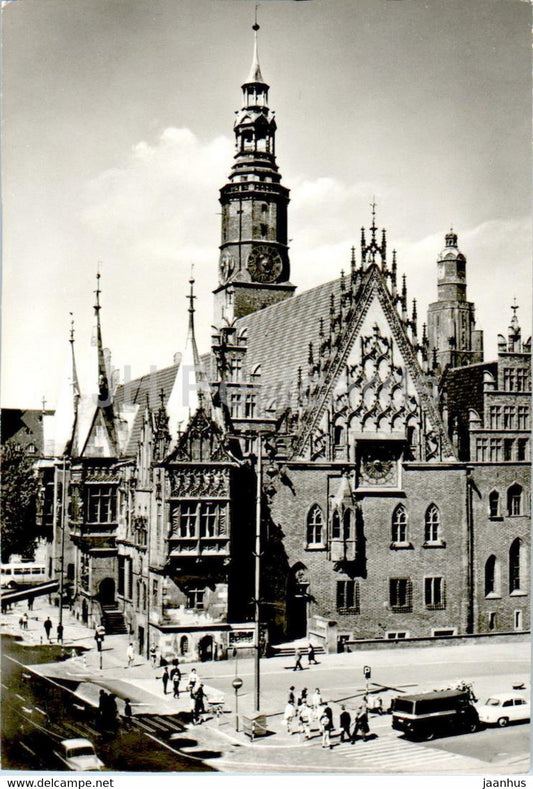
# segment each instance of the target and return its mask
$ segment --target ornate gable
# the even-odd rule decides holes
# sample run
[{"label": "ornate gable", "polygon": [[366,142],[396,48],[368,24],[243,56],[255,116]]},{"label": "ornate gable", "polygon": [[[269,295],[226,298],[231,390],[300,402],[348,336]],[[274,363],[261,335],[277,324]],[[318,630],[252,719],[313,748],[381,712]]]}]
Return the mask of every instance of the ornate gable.
[{"label": "ornate gable", "polygon": [[304,396],[306,401],[299,421],[300,425],[294,455],[311,459],[346,460],[354,463],[355,443],[360,444],[360,455],[368,441],[387,443],[386,454],[398,456],[400,447],[407,458],[430,461],[454,457],[453,449],[447,437],[432,391],[431,381],[424,371],[416,354],[423,349],[418,344],[410,321],[399,315],[385,284],[383,275],[373,264],[364,274],[354,306],[344,327],[337,327],[329,341],[331,350],[324,362],[315,364],[311,354],[311,373]]},{"label": "ornate gable", "polygon": [[168,456],[168,461],[203,462],[215,461],[224,462],[235,459],[232,455],[232,448],[226,439],[224,432],[210,417],[202,405],[193,416],[185,432],[179,436],[175,450]]}]

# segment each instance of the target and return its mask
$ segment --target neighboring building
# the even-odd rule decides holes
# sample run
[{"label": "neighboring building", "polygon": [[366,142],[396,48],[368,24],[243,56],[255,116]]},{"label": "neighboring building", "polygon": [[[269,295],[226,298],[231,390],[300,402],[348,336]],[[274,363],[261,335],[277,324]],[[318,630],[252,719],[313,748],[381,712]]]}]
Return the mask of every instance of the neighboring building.
[{"label": "neighboring building", "polygon": [[[378,231],[374,205],[370,229],[362,229],[360,251],[351,250],[346,274],[296,296],[290,278],[287,230],[288,191],[282,184],[275,157],[276,125],[258,60],[256,39],[251,73],[243,87],[243,106],[235,121],[236,153],[228,183],[221,189],[222,223],[219,282],[215,290],[215,324],[211,352],[200,358],[195,339],[193,281],[189,297],[189,331],[181,363],[114,388],[102,341],[97,287],[95,350],[95,399],[79,391],[73,355],[66,396],[55,415],[56,429],[47,489],[55,499],[54,552],[56,568],[62,518],[67,523],[69,564],[73,564],[74,608],[81,620],[96,626],[102,617],[109,631],[129,630],[145,655],[155,642],[164,656],[206,659],[225,656],[234,646],[253,646],[254,574],[258,457],[261,451],[261,618],[264,643],[311,637],[333,651],[347,641],[526,631],[528,626],[530,342],[523,342],[515,313],[507,341],[500,337],[498,360],[484,363],[482,333],[474,328],[474,303],[466,301],[466,262],[451,231],[437,263],[438,300],[428,308],[428,324],[418,328],[416,302],[409,308],[405,275],[399,286],[396,253],[388,255],[386,230]],[[63,474],[68,475],[68,509],[57,515]]]}]

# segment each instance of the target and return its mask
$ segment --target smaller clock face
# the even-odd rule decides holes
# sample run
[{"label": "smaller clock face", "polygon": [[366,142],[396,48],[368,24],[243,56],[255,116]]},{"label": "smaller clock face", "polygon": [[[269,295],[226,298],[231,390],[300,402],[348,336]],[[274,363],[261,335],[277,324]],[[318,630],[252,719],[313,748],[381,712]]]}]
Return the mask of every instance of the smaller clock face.
[{"label": "smaller clock face", "polygon": [[219,268],[220,272],[221,280],[224,281],[228,280],[234,272],[235,268],[235,261],[231,253],[226,250],[222,254],[220,260]]},{"label": "smaller clock face", "polygon": [[278,278],[282,271],[283,265],[280,253],[275,249],[265,246],[260,246],[253,248],[248,258],[248,270],[253,281],[265,283],[273,282]]},{"label": "smaller clock face", "polygon": [[361,454],[359,470],[360,484],[368,486],[393,486],[397,484],[398,476],[397,455],[395,451],[391,448],[380,446],[381,447],[369,448]]}]

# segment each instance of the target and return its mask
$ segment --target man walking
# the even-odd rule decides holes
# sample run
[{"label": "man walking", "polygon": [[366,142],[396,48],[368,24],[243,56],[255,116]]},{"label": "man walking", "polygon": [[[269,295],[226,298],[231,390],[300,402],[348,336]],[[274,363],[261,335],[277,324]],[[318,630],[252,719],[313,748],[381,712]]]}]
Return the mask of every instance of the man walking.
[{"label": "man walking", "polygon": [[63,638],[64,628],[62,624],[63,623],[58,623],[56,630],[57,632],[57,642],[60,644],[64,643],[63,642]]},{"label": "man walking", "polygon": [[365,701],[363,700],[356,711],[354,728],[352,733],[351,744],[355,743],[359,730],[363,735],[363,741],[366,742],[368,738],[369,731],[368,716],[368,709]]},{"label": "man walking", "polygon": [[169,680],[169,675],[168,668],[169,667],[165,666],[162,677],[162,681],[165,695],[167,694],[167,687]]},{"label": "man walking", "polygon": [[300,649],[297,649],[295,654],[296,656],[296,661],[294,666],[293,671],[302,670],[303,670],[302,663],[301,665],[302,657],[302,653]]},{"label": "man walking", "polygon": [[49,643],[50,641],[50,635],[52,628],[52,623],[49,617],[47,617],[47,618],[44,622],[44,627],[48,641]]},{"label": "man walking", "polygon": [[344,705],[341,706],[340,723],[340,732],[341,730],[340,739],[342,743],[346,738],[349,742],[351,738],[350,732],[351,722],[351,715],[346,709]]},{"label": "man walking", "polygon": [[315,657],[315,650],[312,644],[310,643],[309,642],[308,651],[308,665],[315,664],[317,666],[318,662]]},{"label": "man walking", "polygon": [[134,660],[134,647],[132,642],[130,642],[127,649],[127,668],[133,666]]},{"label": "man walking", "polygon": [[173,686],[173,698],[179,698],[179,687],[181,679],[181,673],[179,668],[176,665],[172,670],[171,674],[172,678]]}]

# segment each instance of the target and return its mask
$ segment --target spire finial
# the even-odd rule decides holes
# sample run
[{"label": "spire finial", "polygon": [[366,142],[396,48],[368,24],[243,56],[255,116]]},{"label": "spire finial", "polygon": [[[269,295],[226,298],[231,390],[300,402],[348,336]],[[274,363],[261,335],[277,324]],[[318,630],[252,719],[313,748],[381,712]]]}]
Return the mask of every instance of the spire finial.
[{"label": "spire finial", "polygon": [[70,336],[69,341],[72,345],[74,342],[74,320],[73,313],[69,311],[70,319],[71,319],[70,324]]},{"label": "spire finial", "polygon": [[100,296],[101,292],[100,285],[100,280],[101,276],[100,271],[101,261],[98,261],[97,265],[96,282],[96,288],[94,292],[96,296],[96,303],[94,306],[97,315],[101,308],[100,301]]},{"label": "spire finial", "polygon": [[375,239],[375,235],[377,228],[375,224],[376,212],[376,203],[375,196],[373,196],[372,201],[370,205],[372,209],[372,223],[371,227],[372,235],[373,239]]},{"label": "spire finial", "polygon": [[42,401],[42,411],[44,414],[46,407],[46,402],[47,402],[45,397],[43,394]]},{"label": "spire finial", "polygon": [[191,316],[195,311],[194,304],[194,300],[197,298],[194,294],[194,288],[195,280],[193,275],[194,267],[194,263],[191,266],[191,273],[189,281],[190,287],[190,291],[187,297],[189,301],[189,306],[188,311]]},{"label": "spire finial", "polygon": [[245,84],[264,83],[259,63],[258,52],[258,33],[260,26],[257,21],[257,11],[258,7],[256,4],[255,9],[255,21],[252,27],[254,34],[254,47],[252,64],[248,78]]}]

